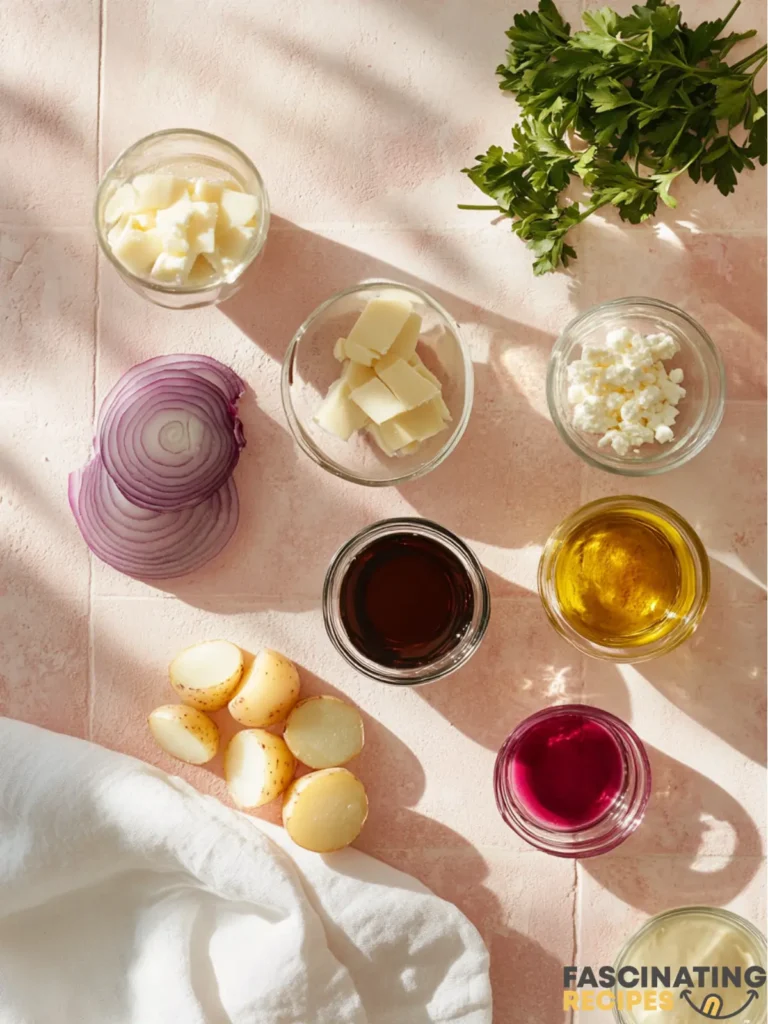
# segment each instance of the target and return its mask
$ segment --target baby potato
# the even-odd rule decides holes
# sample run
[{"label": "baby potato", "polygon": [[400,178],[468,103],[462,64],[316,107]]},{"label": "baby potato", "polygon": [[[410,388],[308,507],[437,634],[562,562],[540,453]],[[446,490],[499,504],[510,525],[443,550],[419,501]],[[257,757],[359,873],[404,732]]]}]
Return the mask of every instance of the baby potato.
[{"label": "baby potato", "polygon": [[231,797],[237,806],[244,809],[257,808],[271,801],[285,791],[293,777],[296,764],[294,757],[281,737],[260,729],[241,730],[233,736],[226,749],[224,756],[224,773]]},{"label": "baby potato", "polygon": [[295,780],[285,794],[282,814],[284,827],[293,841],[298,845],[310,851],[325,853],[342,849],[355,840],[360,833],[368,815],[368,800],[363,784],[346,768],[336,767],[310,773]]},{"label": "baby potato", "polygon": [[279,653],[265,648],[255,658],[252,664],[244,671],[240,685],[235,694],[229,702],[229,710],[233,718],[245,726],[262,728],[282,721],[298,700],[300,685],[298,671],[291,661]]},{"label": "baby potato", "polygon": [[174,659],[169,668],[171,686],[186,704],[204,711],[215,711],[225,706],[237,688],[243,671],[243,654],[239,647],[226,640],[213,640],[200,643],[185,649]]},{"label": "baby potato", "polygon": [[298,703],[289,714],[284,731],[284,740],[297,759],[310,768],[321,769],[343,765],[361,752],[364,740],[363,722],[359,711],[350,704],[333,696],[323,695],[306,698]]},{"label": "baby potato", "polygon": [[208,716],[198,709],[183,704],[161,706],[152,711],[148,717],[148,724],[153,737],[160,748],[170,755],[184,762],[197,765],[205,764],[217,754],[219,740],[219,732],[217,726]]}]

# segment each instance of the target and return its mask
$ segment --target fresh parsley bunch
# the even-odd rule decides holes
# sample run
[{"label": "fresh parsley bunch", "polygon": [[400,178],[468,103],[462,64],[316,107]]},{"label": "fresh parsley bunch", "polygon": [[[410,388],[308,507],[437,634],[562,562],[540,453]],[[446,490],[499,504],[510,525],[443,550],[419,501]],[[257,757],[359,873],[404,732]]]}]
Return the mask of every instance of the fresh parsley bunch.
[{"label": "fresh parsley bunch", "polygon": [[[552,0],[539,0],[538,11],[517,14],[508,35],[507,62],[497,68],[501,89],[516,94],[523,118],[511,129],[515,145],[509,152],[495,145],[463,172],[495,202],[493,206],[462,205],[461,209],[493,209],[512,219],[512,228],[535,253],[534,272],[541,275],[577,257],[566,238],[570,230],[604,205],[615,205],[622,219],[636,224],[654,215],[660,198],[669,207],[677,205],[670,189],[676,177],[686,171],[693,180],[713,181],[725,196],[734,190],[739,171],[766,163],[766,92],[755,94],[755,77],[766,61],[766,45],[731,65],[725,60],[734,45],[757,34],[753,31],[722,35],[740,2],[724,18],[690,27],[681,21],[680,6],[650,0],[623,18],[607,7],[582,16],[587,30],[572,34]],[[576,175],[591,193],[589,205],[561,202],[561,194]],[[739,143],[731,134],[741,126]]]}]

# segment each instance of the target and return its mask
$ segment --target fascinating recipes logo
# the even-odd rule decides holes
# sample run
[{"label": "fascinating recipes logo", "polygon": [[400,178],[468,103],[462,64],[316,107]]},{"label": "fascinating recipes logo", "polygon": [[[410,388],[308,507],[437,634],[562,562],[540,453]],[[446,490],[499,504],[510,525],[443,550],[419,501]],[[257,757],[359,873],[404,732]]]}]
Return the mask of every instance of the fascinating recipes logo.
[{"label": "fascinating recipes logo", "polygon": [[[621,1011],[675,1011],[683,1000],[696,1014],[706,1019],[739,1021],[756,1000],[765,998],[766,972],[762,966],[755,965],[744,968],[740,966],[622,966],[618,970],[612,966],[582,967],[571,965],[563,969],[563,1009]],[[723,994],[727,994],[727,1006]]]}]

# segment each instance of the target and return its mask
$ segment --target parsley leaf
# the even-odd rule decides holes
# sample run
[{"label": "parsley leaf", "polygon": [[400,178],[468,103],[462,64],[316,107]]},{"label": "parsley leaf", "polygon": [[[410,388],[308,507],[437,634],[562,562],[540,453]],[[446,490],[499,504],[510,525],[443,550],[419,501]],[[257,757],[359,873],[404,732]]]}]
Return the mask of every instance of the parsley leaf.
[{"label": "parsley leaf", "polygon": [[[512,130],[513,148],[491,147],[463,172],[494,202],[492,206],[461,206],[466,209],[492,209],[511,219],[512,230],[533,250],[535,274],[552,271],[577,257],[567,233],[598,209],[611,204],[625,221],[637,224],[656,214],[659,201],[674,208],[673,183],[685,171],[693,181],[713,182],[725,196],[734,190],[740,172],[766,162],[766,93],[755,93],[755,77],[766,62],[766,45],[730,65],[725,59],[735,45],[756,35],[754,31],[724,34],[741,0],[723,17],[691,27],[683,22],[679,5],[660,0],[647,0],[623,17],[608,7],[583,14],[584,29],[573,34],[552,0],[539,0],[538,10],[518,13],[508,31],[506,62],[497,68],[501,90],[515,94],[523,116]],[[589,191],[589,203],[569,202],[563,194],[575,179]],[[747,138],[739,144],[732,135],[738,127]]]}]

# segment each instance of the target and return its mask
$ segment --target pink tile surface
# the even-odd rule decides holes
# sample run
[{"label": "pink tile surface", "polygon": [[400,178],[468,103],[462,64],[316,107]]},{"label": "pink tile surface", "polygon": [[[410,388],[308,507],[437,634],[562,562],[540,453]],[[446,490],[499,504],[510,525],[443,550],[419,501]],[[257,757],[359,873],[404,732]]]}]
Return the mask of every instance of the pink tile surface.
[{"label": "pink tile surface", "polygon": [[[608,960],[649,913],[696,900],[731,907],[756,922],[764,921],[766,438],[765,171],[746,177],[726,202],[713,188],[681,185],[679,208],[640,228],[621,227],[609,216],[581,228],[573,273],[534,279],[528,255],[505,224],[455,208],[478,197],[459,169],[490,143],[505,142],[515,107],[498,93],[492,71],[504,52],[504,30],[523,0],[441,0],[307,0],[300,9],[263,0],[233,0],[225,5],[72,0],[7,6],[0,15],[4,54],[0,75],[0,308],[3,348],[0,406],[0,712],[95,740],[157,764],[226,801],[219,760],[199,769],[176,765],[151,744],[144,724],[149,710],[172,699],[165,672],[179,648],[206,637],[225,636],[252,650],[273,645],[298,662],[306,692],[338,692],[359,704],[366,718],[367,744],[356,768],[369,790],[373,810],[359,846],[418,877],[471,916],[491,949],[497,1024],[557,1024],[562,963]],[[236,472],[244,510],[236,539],[211,566],[166,590],[145,586],[89,558],[66,508],[66,473],[87,459],[93,410],[120,373],[149,355],[178,351],[208,352],[233,366],[250,385],[241,410],[249,442]],[[475,362],[476,401],[468,432],[451,459],[427,478],[399,489],[372,490],[346,485],[314,466],[294,445],[282,412],[278,376],[285,347],[302,319],[335,289],[374,275],[422,285],[461,322]],[[730,394],[723,425],[711,446],[688,466],[655,480],[629,482],[590,470],[560,442],[545,410],[544,377],[551,342],[569,318],[597,301],[643,293],[676,302],[701,321],[724,353]],[[244,147],[264,173],[276,214],[265,255],[247,288],[222,308],[178,314],[151,306],[127,289],[96,251],[89,214],[97,177],[122,148],[152,130],[182,125],[214,131]],[[712,602],[699,632],[684,648],[650,665],[615,667],[583,659],[550,629],[535,594],[537,556],[552,527],[583,500],[628,490],[665,500],[692,521],[709,549],[713,571]],[[473,661],[448,681],[409,693],[371,683],[351,671],[325,638],[319,606],[323,574],[337,546],[368,522],[400,514],[433,517],[471,542],[488,571],[494,612],[485,643]],[[624,716],[647,742],[656,781],[646,823],[609,857],[575,864],[535,853],[506,829],[494,809],[491,780],[495,752],[509,730],[538,707],[583,699]],[[765,11],[744,3],[734,27],[765,29]],[[688,20],[724,13],[717,0],[687,0]],[[582,0],[566,0],[560,7],[576,21]],[[234,727],[218,713],[225,738]]]}]

